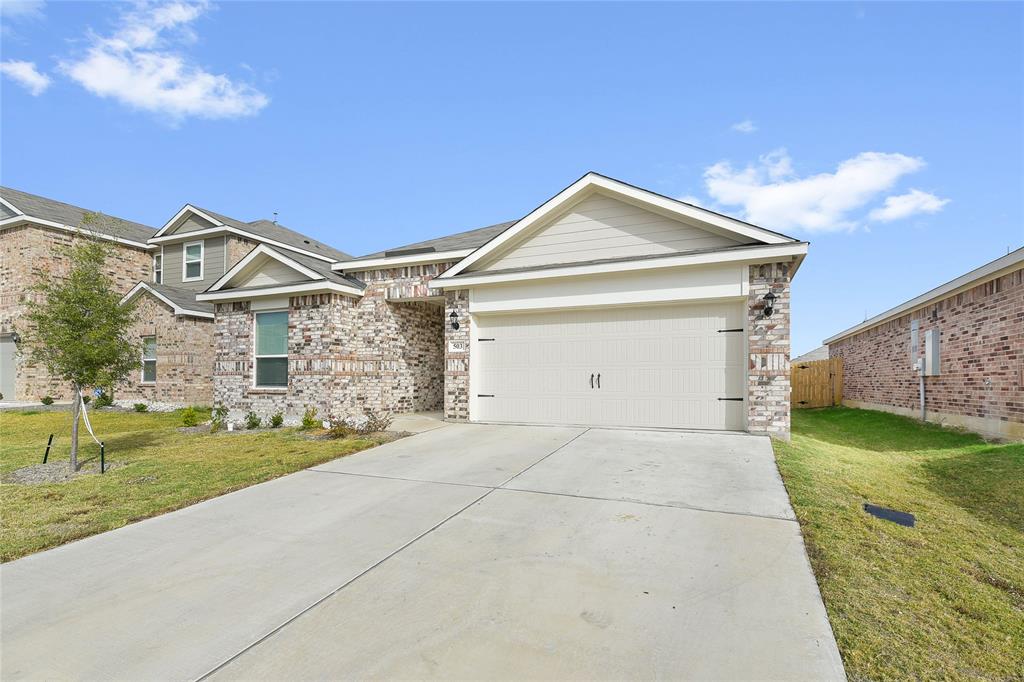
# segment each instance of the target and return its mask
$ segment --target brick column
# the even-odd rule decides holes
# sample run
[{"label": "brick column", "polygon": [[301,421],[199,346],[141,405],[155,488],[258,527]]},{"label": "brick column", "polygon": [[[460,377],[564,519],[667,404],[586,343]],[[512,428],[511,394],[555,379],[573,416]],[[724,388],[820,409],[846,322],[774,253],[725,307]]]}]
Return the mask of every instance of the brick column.
[{"label": "brick column", "polygon": [[[748,341],[749,363],[748,367],[747,428],[751,433],[761,433],[788,440],[790,436],[790,282],[791,263],[773,263],[749,266],[748,319]],[[776,297],[773,315],[767,319],[763,315],[764,303],[763,298],[770,290]]]},{"label": "brick column", "polygon": [[[444,341],[445,345],[444,402],[444,416],[447,421],[469,421],[469,360],[470,326],[468,290],[445,291]],[[457,314],[459,330],[452,330],[450,315],[453,311]]]}]

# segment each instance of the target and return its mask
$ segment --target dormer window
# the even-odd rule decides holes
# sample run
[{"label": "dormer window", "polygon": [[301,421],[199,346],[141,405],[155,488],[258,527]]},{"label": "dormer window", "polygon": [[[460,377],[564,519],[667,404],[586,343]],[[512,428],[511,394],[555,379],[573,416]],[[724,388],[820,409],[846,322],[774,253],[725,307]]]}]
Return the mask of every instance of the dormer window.
[{"label": "dormer window", "polygon": [[203,279],[203,264],[204,244],[201,240],[197,242],[191,242],[183,244],[183,270],[182,281],[186,282],[193,281],[198,281]]},{"label": "dormer window", "polygon": [[153,273],[152,278],[154,283],[162,284],[162,254],[153,254]]}]

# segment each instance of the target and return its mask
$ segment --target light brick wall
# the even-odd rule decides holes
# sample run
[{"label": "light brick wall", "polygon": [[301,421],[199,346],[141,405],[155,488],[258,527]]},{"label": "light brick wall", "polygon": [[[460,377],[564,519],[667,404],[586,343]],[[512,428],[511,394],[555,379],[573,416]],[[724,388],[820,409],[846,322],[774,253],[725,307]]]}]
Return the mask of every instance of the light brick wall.
[{"label": "light brick wall", "polygon": [[892,408],[912,415],[920,410],[918,374],[912,370],[914,358],[910,354],[910,326],[912,320],[919,320],[920,338],[918,357],[924,357],[924,340],[927,330],[938,329],[940,336],[941,375],[925,378],[928,419],[957,423],[995,436],[1024,437],[1024,331],[1024,270],[1018,270],[830,345],[830,356],[843,358],[844,372],[843,400],[865,407]]},{"label": "light brick wall", "polygon": [[175,315],[172,309],[149,294],[142,294],[138,300],[138,321],[132,332],[133,338],[139,341],[145,336],[155,336],[157,344],[157,375],[155,384],[142,384],[141,379],[141,368],[133,373],[129,380],[115,389],[115,399],[137,402],[151,402],[181,405],[211,405],[213,401],[213,367],[214,363],[213,320]]},{"label": "light brick wall", "polygon": [[[748,321],[748,344],[749,360],[748,369],[747,430],[754,433],[763,433],[788,440],[790,436],[790,339],[791,331],[790,307],[791,263],[775,263],[749,266]],[[764,297],[770,290],[776,297],[773,316],[763,317]]]},{"label": "light brick wall", "polygon": [[[445,291],[444,327],[445,331],[444,404],[444,418],[451,421],[469,421],[469,385],[471,319],[469,313],[469,299],[468,290]],[[448,317],[452,312],[456,313],[459,324],[459,330],[453,330]]]},{"label": "light brick wall", "polygon": [[[5,230],[0,235],[0,333],[9,333],[15,330],[25,336],[25,323],[22,318],[26,311],[25,302],[30,295],[29,288],[39,275],[51,279],[63,279],[70,269],[70,261],[65,252],[83,237],[67,232],[35,226],[24,226]],[[105,242],[112,246],[105,270],[119,292],[127,292],[137,281],[151,278],[151,256],[148,252],[112,242]],[[70,389],[63,382],[51,379],[45,369],[29,362],[27,349],[17,360],[16,400],[37,400],[46,394],[58,399],[70,398]]]},{"label": "light brick wall", "polygon": [[[442,270],[437,266],[414,266],[403,268],[357,273],[368,285],[361,299],[331,293],[289,298],[289,387],[285,390],[253,389],[253,314],[247,302],[217,305],[215,341],[216,359],[214,374],[215,403],[228,406],[231,419],[238,419],[251,410],[265,419],[280,410],[291,423],[299,419],[307,407],[315,406],[323,418],[359,417],[368,410],[391,413],[441,410],[444,390],[443,357],[443,309],[440,300],[422,300],[426,281]],[[393,300],[416,297],[421,300]]]}]

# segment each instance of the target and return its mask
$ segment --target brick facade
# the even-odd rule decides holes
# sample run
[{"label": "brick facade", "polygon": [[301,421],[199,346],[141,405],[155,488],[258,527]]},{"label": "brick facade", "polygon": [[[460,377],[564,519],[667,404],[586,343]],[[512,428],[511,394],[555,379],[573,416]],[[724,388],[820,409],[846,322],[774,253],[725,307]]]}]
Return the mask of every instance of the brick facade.
[{"label": "brick facade", "polygon": [[[4,230],[0,235],[0,335],[17,330],[24,336],[25,329],[22,317],[26,311],[26,301],[31,294],[29,289],[40,275],[52,280],[63,278],[70,269],[70,261],[65,252],[83,237],[68,232],[31,225]],[[126,293],[137,281],[150,278],[152,261],[149,252],[113,242],[104,242],[112,245],[106,266],[107,275],[112,279],[116,290]],[[44,367],[34,365],[28,361],[27,350],[17,358],[16,395],[12,397],[17,400],[35,401],[46,395],[59,399],[69,399],[71,389],[60,381],[51,379]]]},{"label": "brick facade", "polygon": [[[754,433],[763,433],[788,440],[790,436],[790,334],[791,262],[750,265],[747,307],[748,354],[747,430]],[[764,297],[770,290],[776,297],[773,315],[764,317]]]},{"label": "brick facade", "polygon": [[215,403],[227,406],[234,421],[251,410],[264,419],[279,411],[291,422],[297,421],[308,407],[316,407],[322,418],[361,417],[367,410],[389,413],[441,410],[444,386],[443,331],[443,307],[439,300],[425,299],[425,282],[441,271],[439,266],[427,265],[356,273],[368,286],[360,299],[334,294],[319,294],[289,298],[288,364],[290,381],[287,389],[257,389],[253,387],[253,312],[248,302],[218,304],[216,313],[214,387]]},{"label": "brick facade", "polygon": [[213,401],[213,371],[214,359],[213,336],[214,320],[174,314],[171,308],[148,293],[140,295],[137,312],[138,321],[131,335],[141,343],[142,336],[155,336],[157,350],[156,383],[146,384],[141,381],[141,369],[133,373],[127,381],[115,389],[115,398],[121,401],[170,404],[175,406],[190,405],[211,405]]},{"label": "brick facade", "polygon": [[[470,344],[471,324],[468,290],[445,291],[444,330],[444,415],[447,420],[456,421],[469,421]],[[458,330],[452,330],[449,317],[454,312],[460,325]]]},{"label": "brick facade", "polygon": [[1024,438],[1024,270],[1017,270],[829,345],[830,356],[843,358],[844,370],[843,403],[917,416],[920,412],[919,381],[910,352],[910,329],[912,319],[919,322],[919,357],[924,357],[924,340],[927,330],[938,329],[940,337],[941,375],[925,377],[927,418],[931,421],[962,426],[991,436]]}]

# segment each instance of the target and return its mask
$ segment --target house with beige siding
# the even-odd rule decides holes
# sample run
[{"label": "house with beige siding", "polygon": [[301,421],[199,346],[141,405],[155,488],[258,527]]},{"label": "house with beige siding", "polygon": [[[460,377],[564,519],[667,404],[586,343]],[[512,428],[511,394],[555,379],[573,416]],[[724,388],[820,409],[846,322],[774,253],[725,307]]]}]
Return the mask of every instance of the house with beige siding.
[{"label": "house with beige siding", "polygon": [[825,340],[831,357],[843,358],[843,402],[848,406],[886,411],[953,426],[963,427],[995,438],[1024,439],[1024,248],[1020,248],[833,336]]},{"label": "house with beige siding", "polygon": [[739,430],[789,437],[789,286],[807,252],[807,243],[590,172],[519,219],[323,265],[263,243],[196,298],[215,307],[214,403],[227,407],[233,420],[251,411],[265,418],[279,412],[294,423],[311,406],[330,419],[358,418],[367,411],[443,410],[447,420],[466,421]]}]

